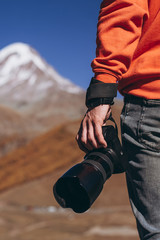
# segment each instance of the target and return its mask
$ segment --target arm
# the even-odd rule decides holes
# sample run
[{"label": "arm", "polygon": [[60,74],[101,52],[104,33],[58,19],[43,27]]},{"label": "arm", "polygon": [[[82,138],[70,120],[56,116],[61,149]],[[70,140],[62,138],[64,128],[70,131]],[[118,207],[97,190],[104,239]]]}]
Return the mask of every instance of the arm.
[{"label": "arm", "polygon": [[[148,0],[104,0],[101,5],[97,29],[97,44],[96,57],[92,62],[92,67],[94,74],[94,78],[92,79],[86,94],[86,104],[89,109],[91,109],[85,116],[82,122],[77,138],[78,143],[81,147],[84,146],[89,150],[99,147],[105,146],[101,130],[100,130],[110,111],[110,106],[113,102],[113,98],[116,96],[118,83],[121,79],[123,74],[128,70],[133,57],[134,57],[134,53],[140,39],[143,28],[144,21],[148,18]],[[101,114],[103,108],[104,113]],[[107,105],[105,108],[103,104]]]},{"label": "arm", "polygon": [[128,70],[136,48],[140,39],[144,22],[148,17],[148,0],[104,0],[101,5],[101,8],[97,28],[97,44],[96,57],[92,63],[93,72],[95,73],[95,78],[103,82],[109,83],[114,83],[121,79],[122,75]]}]

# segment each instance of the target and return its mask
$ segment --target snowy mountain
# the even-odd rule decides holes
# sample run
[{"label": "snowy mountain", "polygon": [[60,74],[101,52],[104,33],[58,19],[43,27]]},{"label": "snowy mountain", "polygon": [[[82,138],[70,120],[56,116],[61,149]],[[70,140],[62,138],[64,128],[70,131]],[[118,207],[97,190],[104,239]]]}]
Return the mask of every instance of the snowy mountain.
[{"label": "snowy mountain", "polygon": [[[41,92],[52,87],[56,87],[57,89],[65,91],[71,93],[79,93],[83,90],[81,88],[75,85],[68,80],[62,77],[48,64],[41,57],[35,50],[28,45],[23,43],[15,43],[6,47],[0,51],[0,87],[3,91],[1,89],[1,94],[5,94],[12,91],[18,87],[25,84],[25,91],[23,91],[23,99],[25,94],[26,96],[28,92],[34,89],[34,91]],[[15,91],[14,98],[19,98],[21,93]]]},{"label": "snowy mountain", "polygon": [[30,117],[35,118],[42,122],[47,122],[50,126],[50,121],[54,123],[53,118],[58,122],[63,122],[63,118],[71,119],[75,119],[81,117],[84,111],[84,90],[77,86],[67,79],[64,78],[57,73],[54,68],[47,63],[39,54],[38,52],[28,45],[23,43],[15,43],[6,47],[0,51],[0,104],[6,105]]}]

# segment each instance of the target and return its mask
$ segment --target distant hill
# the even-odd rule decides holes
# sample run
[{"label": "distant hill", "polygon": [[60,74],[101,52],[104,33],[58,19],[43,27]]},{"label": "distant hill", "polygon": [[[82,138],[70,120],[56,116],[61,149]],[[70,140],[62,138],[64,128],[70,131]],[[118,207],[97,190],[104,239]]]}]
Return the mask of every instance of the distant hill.
[{"label": "distant hill", "polygon": [[[83,154],[79,150],[75,141],[75,136],[69,128],[72,123],[69,125],[66,124],[54,129],[43,135],[36,138],[24,147],[23,147],[12,152],[5,157],[2,157],[0,163],[0,191],[14,186],[15,185],[35,179],[52,172],[63,166],[69,165],[69,164],[77,162]],[[78,128],[78,123],[73,123],[76,124]]]},{"label": "distant hill", "polygon": [[[37,137],[25,146],[13,151],[6,156],[1,158],[0,165],[0,191],[4,190],[19,184],[30,181],[34,179],[39,178],[48,174],[56,172],[59,169],[66,167],[66,168],[82,160],[84,155],[79,149],[75,140],[75,136],[78,130],[81,121],[75,121],[73,122],[68,122],[60,126],[53,129],[42,135]],[[119,126],[119,116],[122,105],[122,102],[117,102],[113,107],[113,115]]]},{"label": "distant hill", "polygon": [[39,129],[36,129],[36,127],[33,128],[34,122],[30,119],[26,119],[23,115],[12,109],[6,106],[0,105],[0,157],[17,148],[24,145],[39,133]]},{"label": "distant hill", "polygon": [[43,59],[37,51],[28,45],[23,43],[15,43],[3,48],[0,52],[0,104],[8,106],[26,116],[29,120],[31,119],[35,121],[35,127],[39,126],[39,129],[43,132],[53,127],[58,124],[63,123],[66,121],[78,119],[82,116],[85,110],[84,100],[85,98],[85,91],[71,82],[71,81],[63,77],[50,65]]},{"label": "distant hill", "polygon": [[83,115],[85,111],[85,91],[78,86],[74,84],[69,80],[63,77],[50,65],[43,59],[37,51],[27,44],[21,43],[14,43],[0,50],[0,157],[3,156],[17,148],[23,146],[35,137],[44,133],[57,126],[66,122],[80,119]]}]

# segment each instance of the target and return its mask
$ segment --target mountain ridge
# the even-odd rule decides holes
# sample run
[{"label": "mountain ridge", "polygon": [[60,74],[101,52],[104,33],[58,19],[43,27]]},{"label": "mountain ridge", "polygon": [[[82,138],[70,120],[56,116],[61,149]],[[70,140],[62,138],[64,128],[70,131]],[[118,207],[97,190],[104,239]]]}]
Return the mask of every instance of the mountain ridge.
[{"label": "mountain ridge", "polygon": [[27,118],[36,122],[34,127],[38,126],[43,131],[47,130],[58,124],[65,122],[65,121],[78,119],[83,116],[85,109],[84,98],[85,100],[85,91],[81,88],[62,76],[50,65],[42,58],[38,52],[27,44],[21,43],[15,43],[8,46],[0,51],[0,103],[20,113]]},{"label": "mountain ridge", "polygon": [[[73,93],[78,93],[84,90],[81,88],[77,86],[67,79],[63,77],[55,71],[55,69],[44,60],[36,50],[27,44],[23,43],[13,43],[4,48],[0,51],[0,77],[1,79],[0,84],[0,88],[8,82],[12,82],[14,78],[15,73],[17,78],[14,82],[13,88],[14,87],[20,82],[28,80],[29,85],[34,85],[37,79],[37,76],[33,74],[35,70],[37,70],[42,73],[46,72],[46,77],[55,82],[57,82],[58,86],[59,87],[63,87],[63,90],[66,91]],[[39,86],[39,88],[46,88],[50,87],[53,83],[54,82],[48,81],[47,83],[42,86]],[[25,69],[21,70],[20,73],[17,72],[22,66],[26,68],[26,69],[30,68],[30,72],[25,71]],[[10,79],[10,74],[12,74],[12,79]]]}]

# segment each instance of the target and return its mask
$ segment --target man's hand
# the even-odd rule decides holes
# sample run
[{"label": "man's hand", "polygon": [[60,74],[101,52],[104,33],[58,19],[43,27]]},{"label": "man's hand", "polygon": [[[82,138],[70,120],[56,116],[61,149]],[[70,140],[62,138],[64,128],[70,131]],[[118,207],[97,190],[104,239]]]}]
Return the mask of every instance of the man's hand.
[{"label": "man's hand", "polygon": [[87,152],[96,148],[107,147],[107,144],[105,140],[104,139],[102,132],[102,127],[107,119],[108,119],[111,113],[111,109],[110,105],[100,105],[88,111],[87,111],[81,123],[79,131],[76,137],[76,139],[80,149],[85,152]]}]

